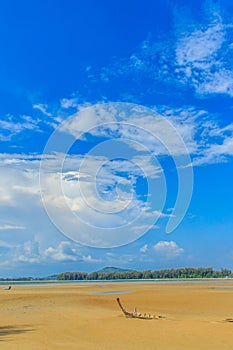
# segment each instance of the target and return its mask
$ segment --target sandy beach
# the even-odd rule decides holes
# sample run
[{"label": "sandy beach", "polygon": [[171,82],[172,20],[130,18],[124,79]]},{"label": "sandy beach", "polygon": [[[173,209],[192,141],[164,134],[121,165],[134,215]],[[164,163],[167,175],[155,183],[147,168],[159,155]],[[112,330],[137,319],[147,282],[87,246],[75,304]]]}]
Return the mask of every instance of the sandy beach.
[{"label": "sandy beach", "polygon": [[[1,317],[0,332],[0,343],[1,349],[20,349],[31,350],[70,349],[93,350],[104,349],[108,350],[149,349],[169,350],[188,349],[214,349],[218,350],[233,349],[233,323],[223,321],[233,316],[233,281],[225,280],[224,281],[186,283],[130,282],[88,283],[69,285],[13,285],[12,290],[4,290],[4,285],[0,286],[1,301],[0,306]],[[119,296],[126,309],[133,312],[135,305],[139,311],[164,316],[164,318],[152,320],[126,319],[116,303],[116,296]],[[107,292],[116,292],[116,294],[103,294]]]}]

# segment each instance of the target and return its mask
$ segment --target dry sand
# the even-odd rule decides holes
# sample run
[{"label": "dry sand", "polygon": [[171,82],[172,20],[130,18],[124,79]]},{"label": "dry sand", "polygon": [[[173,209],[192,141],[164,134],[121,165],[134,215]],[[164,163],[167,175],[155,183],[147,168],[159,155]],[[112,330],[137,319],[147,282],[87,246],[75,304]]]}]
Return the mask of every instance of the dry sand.
[{"label": "dry sand", "polygon": [[[233,350],[233,323],[222,322],[229,317],[233,317],[233,281],[225,280],[221,282],[183,283],[142,283],[127,282],[121,283],[93,283],[95,284],[14,286],[10,291],[4,290],[4,286],[0,285],[0,313],[1,317],[0,332],[0,348],[4,350],[12,349],[39,350],[61,349],[100,350],[156,349],[163,350],[194,349]],[[116,296],[120,296],[122,302],[127,310],[132,311],[136,305],[139,311],[164,316],[165,318],[153,320],[126,319],[116,303]],[[92,294],[110,291],[119,291],[121,290],[132,290],[130,294]]]}]

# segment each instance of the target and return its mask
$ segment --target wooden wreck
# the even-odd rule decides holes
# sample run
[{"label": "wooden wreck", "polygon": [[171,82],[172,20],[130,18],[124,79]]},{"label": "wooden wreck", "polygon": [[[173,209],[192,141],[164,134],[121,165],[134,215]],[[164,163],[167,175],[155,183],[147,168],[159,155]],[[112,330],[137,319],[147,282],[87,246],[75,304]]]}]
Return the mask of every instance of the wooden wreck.
[{"label": "wooden wreck", "polygon": [[120,299],[119,297],[116,299],[119,306],[126,317],[127,318],[132,318],[143,319],[148,320],[161,318],[161,316],[155,316],[148,314],[143,314],[139,312],[136,311],[136,309],[132,312],[126,311],[122,305],[120,301]]}]

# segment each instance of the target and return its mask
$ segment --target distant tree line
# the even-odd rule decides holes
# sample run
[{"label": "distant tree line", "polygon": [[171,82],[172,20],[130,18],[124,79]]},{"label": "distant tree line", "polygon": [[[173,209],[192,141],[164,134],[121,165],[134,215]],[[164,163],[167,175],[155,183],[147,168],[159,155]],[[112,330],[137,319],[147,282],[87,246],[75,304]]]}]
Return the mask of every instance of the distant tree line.
[{"label": "distant tree line", "polygon": [[22,282],[38,281],[42,281],[47,280],[45,281],[52,280],[56,280],[57,278],[57,274],[56,277],[50,277],[52,276],[44,277],[40,277],[36,278],[32,277],[27,277],[11,278],[0,278],[0,281],[9,282],[13,281]]},{"label": "distant tree line", "polygon": [[208,268],[182,268],[157,270],[151,271],[152,270],[138,271],[116,272],[94,272],[90,273],[82,272],[65,272],[58,275],[57,278],[59,280],[105,280],[128,279],[174,279],[197,278],[224,278],[229,277],[233,278],[233,274],[231,270],[223,268],[217,272],[210,267]]},{"label": "distant tree line", "polygon": [[31,277],[22,277],[18,278],[0,278],[0,281],[30,281],[35,280]]}]

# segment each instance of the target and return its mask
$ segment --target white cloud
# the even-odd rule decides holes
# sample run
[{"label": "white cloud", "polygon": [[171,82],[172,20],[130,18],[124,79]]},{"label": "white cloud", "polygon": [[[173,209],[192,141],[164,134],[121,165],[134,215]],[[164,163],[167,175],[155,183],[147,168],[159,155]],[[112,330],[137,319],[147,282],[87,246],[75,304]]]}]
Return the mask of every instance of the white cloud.
[{"label": "white cloud", "polygon": [[[106,244],[107,241],[111,242],[111,239],[118,241],[120,234],[126,240],[140,235],[140,232],[134,230],[136,223],[130,229],[130,222],[140,217],[141,226],[144,220],[144,228],[147,229],[146,222],[153,220],[153,216],[158,217],[158,212],[154,214],[149,212],[151,212],[149,204],[137,197],[137,194],[132,195],[130,187],[123,182],[123,186],[122,190],[118,187],[120,183],[118,178],[123,181],[124,177],[122,178],[113,174],[107,173],[99,179],[96,179],[86,171],[83,178],[82,174],[75,175],[74,179],[66,174],[62,180],[62,188],[58,188],[59,175],[51,173],[46,175],[43,191],[47,208],[55,223],[59,223],[59,227],[63,227],[64,233],[71,231],[74,233],[77,241],[89,244],[94,243],[97,239],[98,245]],[[96,193],[96,184],[104,193]],[[92,166],[94,166],[95,158],[92,158]],[[81,181],[76,180],[81,177]],[[114,232],[117,230],[121,232]]]},{"label": "white cloud", "polygon": [[9,248],[9,249],[13,247],[12,245],[4,241],[0,240],[0,248]]},{"label": "white cloud", "polygon": [[166,260],[171,260],[176,258],[180,256],[184,253],[184,249],[178,246],[176,242],[172,241],[161,241],[159,242],[153,246],[153,250],[156,251],[154,252]]},{"label": "white cloud", "polygon": [[26,115],[23,115],[18,118],[15,117],[11,115],[7,115],[3,118],[5,119],[0,120],[0,141],[8,141],[12,139],[12,137],[26,130],[40,131],[38,130],[40,130],[38,126],[39,120]]},{"label": "white cloud", "polygon": [[1,226],[0,225],[0,230],[4,231],[9,230],[22,230],[26,228],[24,226],[20,226],[12,225],[5,224]]},{"label": "white cloud", "polygon": [[[17,262],[28,263],[32,264],[33,263],[39,263],[41,262],[41,258],[39,248],[39,242],[35,240],[32,240],[25,242],[22,247],[18,247],[15,254],[14,259]],[[21,251],[22,249],[22,253]]]},{"label": "white cloud", "polygon": [[[132,105],[126,103],[112,104],[100,104],[84,109],[61,126],[61,130],[85,140],[87,130],[92,136],[110,138],[111,142],[107,142],[100,147],[100,152],[109,153],[111,148],[113,157],[116,153],[114,148],[121,147],[125,155],[129,158],[134,149],[138,155],[130,159],[142,169],[146,171],[146,176],[150,177],[159,175],[162,170],[157,164],[157,170],[152,161],[153,156],[168,155],[175,157],[186,154],[191,154],[194,160],[193,165],[213,163],[212,150],[217,148],[217,157],[213,160],[220,162],[226,159],[225,156],[231,156],[232,152],[231,148],[232,124],[221,126],[211,120],[214,116],[209,115],[207,111],[203,110],[197,110],[192,107],[185,107],[172,110],[166,106],[156,107],[153,111],[139,106],[132,107]],[[114,164],[120,167],[125,167],[129,169],[129,162],[121,160],[116,162],[112,161],[110,166],[113,168]],[[216,144],[216,134],[220,138]],[[98,116],[98,121],[96,125],[96,116]],[[97,154],[98,148],[94,148]],[[85,157],[87,163],[88,156]],[[135,165],[133,171],[135,173]]]},{"label": "white cloud", "polygon": [[[30,240],[22,241],[20,244],[17,240],[13,243],[9,243],[5,241],[0,241],[0,245],[1,255],[0,265],[8,267],[9,269],[13,269],[20,264],[30,265],[39,264],[60,263],[67,262],[67,263],[71,262],[81,261],[79,262],[90,260],[87,256],[82,257],[85,250],[85,248],[81,248],[78,244],[68,241],[61,241],[57,244],[50,245],[48,238],[46,244],[42,244],[41,233],[33,237],[32,233]],[[92,260],[94,263],[95,259]]]},{"label": "white cloud", "polygon": [[228,94],[233,97],[233,75],[232,70],[228,68],[231,63],[230,59],[231,55],[229,51],[227,32],[230,28],[224,25],[221,18],[218,16],[213,23],[209,22],[206,28],[196,29],[181,35],[178,39],[176,49],[176,64],[177,62],[176,73],[177,77],[181,82],[191,84],[195,89],[197,93],[201,95],[212,94]]},{"label": "white cloud", "polygon": [[48,247],[45,251],[44,253],[44,257],[49,258],[56,261],[65,262],[71,261],[76,262],[74,261],[80,260],[79,251],[78,252],[79,247],[78,245],[70,242],[64,241],[62,241],[56,248],[52,247]]},{"label": "white cloud", "polygon": [[88,263],[99,263],[103,260],[99,259],[93,258],[90,254],[86,256],[84,254],[82,257],[82,261]]},{"label": "white cloud", "polygon": [[77,98],[63,98],[60,102],[62,108],[66,109],[73,108],[78,108],[79,104],[80,104]]},{"label": "white cloud", "polygon": [[146,76],[151,82],[149,89],[144,91],[145,94],[158,91],[158,83],[166,84],[180,88],[182,86],[188,86],[195,91],[198,96],[206,96],[210,94],[225,94],[233,97],[232,48],[232,32],[233,28],[231,24],[227,22],[227,16],[223,18],[217,8],[210,6],[203,16],[201,22],[194,22],[192,18],[186,18],[187,14],[181,9],[175,12],[173,20],[176,39],[171,42],[170,38],[158,41],[154,41],[150,39],[143,42],[140,50],[134,52],[128,57],[123,58],[119,61],[115,60],[110,66],[103,68],[100,74],[100,79],[108,82],[118,77],[128,78],[136,83]]},{"label": "white cloud", "polygon": [[[56,246],[49,246],[43,250],[38,240],[34,239],[35,240],[26,241],[23,245],[19,245],[14,248],[14,254],[13,249],[10,255],[12,263],[28,263],[30,264],[60,262],[73,262],[98,263],[102,261],[101,259],[94,258],[89,254],[83,256],[83,249],[77,244],[73,242],[67,241],[62,241]],[[0,243],[0,247],[12,248],[14,247],[4,242]]]},{"label": "white cloud", "polygon": [[51,113],[47,111],[48,107],[48,105],[46,104],[34,104],[33,107],[34,109],[38,109],[41,113],[49,117],[52,117],[52,113]]},{"label": "white cloud", "polygon": [[[146,197],[136,193],[136,178],[141,175],[139,169],[134,167],[130,162],[124,161],[124,172],[128,173],[129,178],[121,175],[122,167],[122,162],[116,160],[102,171],[99,177],[94,177],[95,170],[105,164],[107,159],[101,157],[87,156],[85,167],[78,171],[79,166],[83,160],[83,156],[67,156],[63,173],[57,171],[62,158],[61,154],[46,156],[44,158],[39,155],[7,154],[1,154],[0,191],[0,223],[0,232],[21,230],[20,235],[9,237],[10,240],[15,240],[16,244],[20,241],[20,236],[27,240],[29,235],[36,232],[38,227],[45,232],[40,235],[45,236],[50,222],[41,200],[39,172],[41,162],[43,163],[46,171],[45,177],[46,187],[45,197],[53,211],[52,224],[61,223],[66,235],[66,230],[74,229],[76,240],[102,246],[109,238],[104,230],[109,229],[109,234],[113,234],[113,239],[118,240],[117,233],[113,233],[112,228],[120,228],[120,237],[133,240],[140,236],[141,230],[146,231],[148,227],[148,220],[153,226],[153,220],[158,218],[161,213],[152,210],[150,206],[150,195],[146,203]],[[91,236],[87,228],[83,231],[83,220],[93,232]],[[147,164],[145,158],[143,165],[146,171]],[[153,177],[152,168],[147,175]],[[133,222],[131,230],[128,226],[131,221]],[[147,167],[151,167],[149,161]],[[98,191],[96,192],[96,182]]]},{"label": "white cloud", "polygon": [[233,157],[233,123],[223,127],[217,126],[219,125],[213,124],[214,125],[209,124],[205,131],[204,129],[202,132],[204,142],[201,143],[199,150],[193,160],[193,165],[197,166],[215,163],[227,162],[229,157]]},{"label": "white cloud", "polygon": [[[28,160],[22,155],[8,155],[9,158],[5,155],[0,168],[1,168],[0,181],[1,181],[0,190],[1,197],[0,198],[0,207],[6,206],[17,207],[23,207],[29,204],[32,199],[36,204],[40,196],[39,187],[39,160]],[[24,201],[22,204],[22,194],[24,197]]]},{"label": "white cloud", "polygon": [[[113,156],[116,152],[116,146],[122,147],[128,145],[128,150],[127,157],[130,155],[129,150],[134,150],[141,154],[146,153],[151,155],[173,155],[171,156],[187,155],[188,151],[184,143],[191,139],[192,134],[188,134],[191,130],[188,124],[188,120],[186,120],[186,124],[175,122],[174,118],[164,117],[155,110],[149,109],[143,106],[126,103],[110,103],[106,104],[97,104],[90,107],[81,109],[77,114],[73,115],[62,124],[53,138],[53,142],[61,142],[62,133],[66,133],[73,136],[78,139],[85,141],[88,134],[99,137],[103,137],[108,139],[105,144],[105,150],[102,146],[101,151],[106,152],[111,147]],[[188,138],[183,141],[181,136]],[[109,139],[112,140],[110,144]],[[95,151],[97,153],[98,147]]]},{"label": "white cloud", "polygon": [[[225,161],[227,156],[232,154],[231,150],[232,124],[221,127],[211,120],[214,116],[208,115],[208,112],[204,110],[197,110],[192,107],[185,107],[176,109],[172,109],[167,106],[156,107],[150,111],[145,108],[143,115],[141,107],[135,105],[134,111],[124,103],[121,111],[120,104],[100,104],[87,108],[79,106],[80,110],[76,116],[69,119],[58,128],[59,131],[68,133],[85,140],[86,135],[85,131],[96,123],[96,115],[98,115],[98,121],[97,126],[89,131],[93,136],[101,137],[116,138],[115,145],[106,143],[106,149],[121,147],[127,156],[134,151],[138,152],[133,158],[134,163],[146,171],[146,177],[159,176],[162,170],[157,164],[157,169],[152,161],[152,156],[164,155],[179,156],[186,152],[193,155],[195,165],[208,163]],[[5,140],[22,131],[24,127],[22,123],[18,124],[12,123],[7,126],[11,131],[10,136],[3,135]],[[121,160],[121,162],[111,162],[112,169],[114,164],[120,167],[125,166],[129,169],[130,164],[125,161]],[[213,160],[210,156],[213,144],[217,151],[217,157]],[[214,136],[219,136],[221,139],[217,144]],[[14,158],[9,160],[5,159],[5,162],[15,162]],[[205,157],[206,149],[209,155]],[[135,173],[136,167],[131,171]],[[32,123],[32,119],[30,118],[29,123]],[[87,165],[87,154],[85,157]],[[99,151],[103,151],[103,146]],[[124,143],[125,150],[122,148]]]},{"label": "white cloud", "polygon": [[[175,218],[174,213],[164,213],[162,207],[152,206],[153,193],[148,192],[145,185],[145,193],[141,193],[137,188],[138,179],[152,184],[156,183],[162,189],[163,170],[157,162],[153,163],[153,158],[151,154],[146,152],[143,143],[145,139],[144,134],[140,135],[140,129],[135,135],[142,144],[139,150],[131,140],[123,147],[119,142],[107,144],[102,148],[94,148],[95,152],[84,155],[67,155],[60,153],[40,155],[6,154],[0,154],[1,163],[0,184],[0,206],[1,210],[0,219],[4,224],[0,227],[1,231],[19,228],[25,228],[25,232],[35,232],[37,225],[43,224],[44,230],[49,221],[41,201],[40,192],[39,173],[41,164],[44,170],[42,182],[42,193],[49,207],[52,220],[65,234],[71,230],[68,237],[79,242],[87,243],[92,246],[104,246],[112,234],[113,241],[127,238],[129,242],[134,240],[149,229],[158,228],[155,224],[158,218]],[[193,155],[194,166],[227,160],[228,156],[233,156],[233,124],[219,126],[216,121],[212,122],[211,117],[204,110],[198,111],[191,107],[173,110],[161,106],[155,115],[154,122],[159,114],[164,114],[168,121],[173,123],[171,130],[178,130]],[[140,123],[144,123],[154,131],[159,129],[161,134],[166,134],[166,125],[161,124],[160,119],[158,125],[153,125],[153,113],[148,115],[140,114],[140,110],[136,105],[134,110],[136,126],[136,116],[140,115]],[[105,111],[104,106],[97,106],[95,110],[107,122],[114,119],[116,103]],[[116,125],[109,131],[121,135],[128,133],[129,129],[123,129]],[[128,110],[121,109],[121,119],[127,118]],[[176,146],[177,135],[172,142],[172,134],[169,133],[168,141]],[[123,159],[119,158],[119,150],[122,146],[123,152]],[[110,236],[106,235],[106,229],[111,231]],[[107,135],[107,127],[102,131]],[[179,145],[175,151],[179,154]],[[68,122],[68,129],[71,133],[70,126]],[[82,115],[86,116],[83,109]],[[95,130],[96,136],[99,130]],[[155,186],[151,185],[150,190]],[[91,112],[91,122],[93,117]]]},{"label": "white cloud", "polygon": [[218,22],[208,26],[205,30],[201,29],[198,29],[188,33],[182,35],[184,36],[178,39],[178,44],[176,50],[176,59],[179,66],[184,66],[189,63],[192,63],[195,67],[199,68],[202,64],[205,69],[211,65],[211,58],[215,56],[218,51],[221,47],[224,41],[225,32],[224,27],[221,22]]},{"label": "white cloud", "polygon": [[142,253],[146,253],[148,250],[148,244],[146,244],[140,248],[140,252]]},{"label": "white cloud", "polygon": [[232,149],[233,129],[233,123],[227,125],[221,126],[215,116],[208,113],[204,110],[197,110],[191,107],[180,108],[172,110],[167,107],[160,107],[160,112],[168,118],[174,125],[181,135],[193,159],[192,165],[197,166],[225,162],[233,155]]},{"label": "white cloud", "polygon": [[[77,110],[81,107],[79,106],[84,106],[84,105],[88,106],[88,103],[82,94],[78,91],[75,92],[71,94],[71,97],[66,98],[62,98],[60,101],[60,105],[62,109],[66,110],[71,108]],[[88,69],[85,71],[89,71]]]}]

